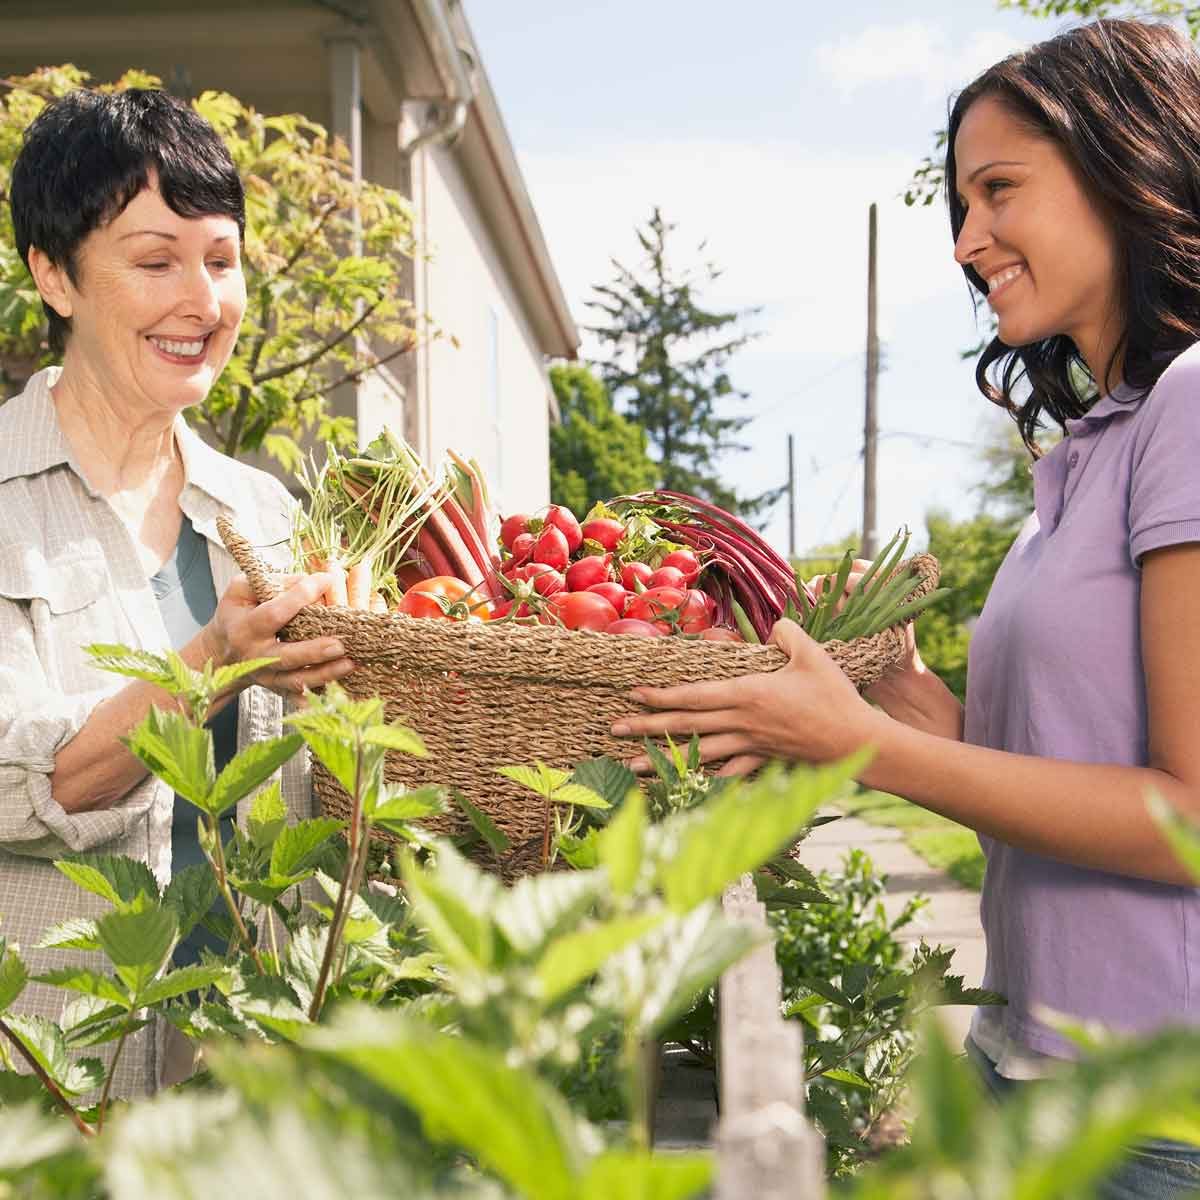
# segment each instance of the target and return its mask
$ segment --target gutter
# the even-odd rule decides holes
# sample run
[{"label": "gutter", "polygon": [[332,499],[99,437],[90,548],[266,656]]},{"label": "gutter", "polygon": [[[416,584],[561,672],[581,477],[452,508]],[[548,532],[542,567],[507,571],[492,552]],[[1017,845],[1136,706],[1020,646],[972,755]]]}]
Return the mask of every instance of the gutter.
[{"label": "gutter", "polygon": [[450,24],[443,0],[411,0],[412,6],[424,33],[438,72],[446,86],[448,110],[427,129],[401,147],[409,157],[426,145],[442,144],[453,145],[461,135],[466,123],[470,104],[474,98],[475,89],[464,62],[464,52],[460,49]]}]

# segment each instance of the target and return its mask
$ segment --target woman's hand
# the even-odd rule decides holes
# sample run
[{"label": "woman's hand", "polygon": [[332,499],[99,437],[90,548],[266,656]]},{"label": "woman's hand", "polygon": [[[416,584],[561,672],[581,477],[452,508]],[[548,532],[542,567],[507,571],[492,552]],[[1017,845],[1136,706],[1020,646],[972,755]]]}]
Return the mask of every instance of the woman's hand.
[{"label": "woman's hand", "polygon": [[[866,703],[833,660],[796,623],[783,619],[776,624],[769,640],[789,656],[789,663],[778,671],[668,688],[637,688],[632,698],[661,711],[624,720],[612,728],[615,735],[686,738],[699,734],[701,759],[705,762],[728,758],[720,774],[746,774],[773,758],[822,763],[843,757],[872,741],[879,723],[887,719]],[[646,759],[634,759],[634,770],[649,770]]]},{"label": "woman's hand", "polygon": [[273,599],[259,605],[245,576],[236,576],[219,601],[216,612],[202,634],[209,655],[218,666],[268,656],[279,661],[241,680],[240,688],[255,682],[285,696],[295,696],[346,675],[354,666],[337,638],[322,638],[299,642],[278,641],[277,631],[305,606],[318,603],[331,581],[327,572],[308,575],[283,577],[284,590]]}]

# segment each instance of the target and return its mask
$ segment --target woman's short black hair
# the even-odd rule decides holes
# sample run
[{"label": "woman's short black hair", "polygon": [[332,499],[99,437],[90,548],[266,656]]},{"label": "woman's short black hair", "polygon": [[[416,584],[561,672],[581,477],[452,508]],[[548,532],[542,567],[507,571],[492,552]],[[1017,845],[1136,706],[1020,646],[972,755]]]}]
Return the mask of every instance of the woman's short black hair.
[{"label": "woman's short black hair", "polygon": [[[78,286],[78,248],[89,233],[115,219],[155,175],[162,198],[170,209],[184,218],[218,215],[233,218],[244,236],[245,210],[243,185],[228,150],[213,127],[185,103],[161,90],[133,89],[109,93],[78,89],[48,104],[27,129],[11,175],[10,200],[16,246],[27,266],[30,247],[37,247]],[[62,351],[69,329],[69,322],[45,304],[52,349]]]}]

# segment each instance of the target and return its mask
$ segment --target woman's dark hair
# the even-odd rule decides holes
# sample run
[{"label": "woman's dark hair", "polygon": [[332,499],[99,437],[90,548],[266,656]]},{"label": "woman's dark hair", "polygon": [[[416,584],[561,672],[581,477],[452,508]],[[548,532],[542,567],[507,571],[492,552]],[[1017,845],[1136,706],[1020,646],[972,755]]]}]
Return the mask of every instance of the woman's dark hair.
[{"label": "woman's dark hair", "polygon": [[[1107,18],[1078,27],[1003,60],[982,74],[954,99],[947,132],[946,187],[952,230],[957,241],[965,216],[956,188],[955,138],[968,108],[983,96],[995,98],[1032,131],[1059,144],[1110,221],[1117,245],[1120,337],[1106,375],[1123,351],[1123,380],[1144,395],[1175,355],[1200,338],[1200,56],[1184,35],[1169,25]],[[982,394],[1012,413],[1026,445],[1036,454],[1034,438],[1044,414],[1060,426],[1086,413],[1095,393],[1080,394],[1077,381],[1088,369],[1070,338],[1061,335],[1013,348],[996,338],[983,350],[975,376]],[[969,264],[963,268],[970,285],[985,295],[986,283]],[[1013,394],[1024,382],[1031,390],[1020,405]]]},{"label": "woman's dark hair", "polygon": [[[138,89],[104,93],[80,89],[50,103],[27,128],[11,176],[10,199],[16,247],[27,267],[30,246],[39,248],[79,286],[78,248],[89,233],[115,219],[156,174],[159,191],[170,210],[185,218],[223,214],[235,220],[244,235],[245,211],[243,186],[228,151],[213,127],[188,105],[163,91]],[[52,349],[63,350],[70,323],[45,304]]]}]

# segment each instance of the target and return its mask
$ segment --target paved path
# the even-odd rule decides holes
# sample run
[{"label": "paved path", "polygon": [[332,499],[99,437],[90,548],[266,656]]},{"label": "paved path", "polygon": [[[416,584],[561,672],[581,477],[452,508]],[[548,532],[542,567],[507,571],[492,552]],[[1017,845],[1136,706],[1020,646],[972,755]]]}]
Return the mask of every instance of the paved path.
[{"label": "paved path", "polygon": [[[854,817],[847,816],[817,828],[801,846],[798,857],[809,869],[838,871],[846,854],[853,848],[863,849],[871,858],[878,873],[890,876],[884,900],[886,910],[894,917],[915,893],[927,895],[929,903],[909,926],[897,932],[898,939],[913,945],[922,938],[932,946],[940,943],[955,950],[951,972],[964,976],[964,986],[981,986],[985,962],[984,943],[979,917],[979,893],[961,887],[941,871],[930,866],[905,843],[901,830],[871,824]],[[966,1007],[946,1007],[938,1012],[960,1044],[967,1031],[972,1010]]]}]

